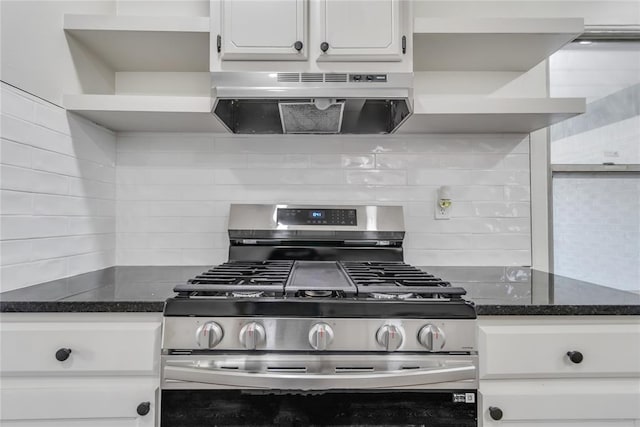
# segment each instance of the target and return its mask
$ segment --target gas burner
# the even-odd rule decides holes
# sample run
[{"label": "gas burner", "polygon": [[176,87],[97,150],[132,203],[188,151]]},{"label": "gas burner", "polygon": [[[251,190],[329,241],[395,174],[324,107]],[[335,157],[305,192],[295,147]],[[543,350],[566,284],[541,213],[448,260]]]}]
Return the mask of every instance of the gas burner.
[{"label": "gas burner", "polygon": [[241,291],[234,291],[236,292],[231,292],[231,296],[238,298],[257,298],[265,296],[265,292],[261,291],[256,291],[248,292],[250,291],[245,292]]},{"label": "gas burner", "polygon": [[333,295],[333,291],[329,290],[306,290],[300,292],[302,296],[307,297],[316,298],[325,297],[330,297]]},{"label": "gas burner", "polygon": [[374,292],[369,295],[375,299],[384,300],[404,300],[414,298],[417,296],[413,293],[384,293]]}]

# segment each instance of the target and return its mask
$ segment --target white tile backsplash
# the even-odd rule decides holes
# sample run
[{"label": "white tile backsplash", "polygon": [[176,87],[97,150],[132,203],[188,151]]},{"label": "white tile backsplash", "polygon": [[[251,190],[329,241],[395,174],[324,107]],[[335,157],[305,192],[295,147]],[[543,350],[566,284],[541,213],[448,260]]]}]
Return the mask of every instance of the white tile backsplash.
[{"label": "white tile backsplash", "polygon": [[1,87],[1,142],[0,151],[1,223],[0,236],[1,244],[0,291],[6,291],[29,285],[111,266],[115,264],[115,175],[116,139],[114,134],[83,119],[67,113],[64,109],[37,98],[3,83]]},{"label": "white tile backsplash", "polygon": [[[406,261],[419,265],[530,265],[530,236],[529,137],[520,135],[329,136],[235,136],[200,133],[165,133],[131,132],[116,135],[62,109],[4,84],[2,91],[1,179],[2,223],[1,238],[3,291],[114,265],[191,265],[214,264],[226,260],[228,214],[230,203],[248,203],[399,204],[405,207]],[[434,210],[437,188],[442,185],[451,185],[454,204],[451,220],[435,221]]]},{"label": "white tile backsplash", "polygon": [[[119,265],[214,264],[227,260],[227,217],[230,203],[272,203],[279,202],[339,204],[399,204],[404,206],[407,232],[406,261],[420,265],[530,265],[529,138],[524,135],[333,136],[234,136],[210,134],[189,134],[128,133],[117,135],[117,229],[116,260]],[[435,221],[434,214],[436,193],[439,185],[451,185],[454,202],[451,220]]]}]

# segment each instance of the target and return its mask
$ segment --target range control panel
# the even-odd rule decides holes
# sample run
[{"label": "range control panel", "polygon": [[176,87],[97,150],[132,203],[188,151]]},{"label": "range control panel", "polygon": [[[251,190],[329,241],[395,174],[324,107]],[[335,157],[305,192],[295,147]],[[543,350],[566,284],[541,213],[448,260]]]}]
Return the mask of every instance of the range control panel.
[{"label": "range control panel", "polygon": [[302,225],[357,226],[357,220],[356,209],[305,209],[279,208],[277,211],[277,220],[278,224],[287,225]]}]

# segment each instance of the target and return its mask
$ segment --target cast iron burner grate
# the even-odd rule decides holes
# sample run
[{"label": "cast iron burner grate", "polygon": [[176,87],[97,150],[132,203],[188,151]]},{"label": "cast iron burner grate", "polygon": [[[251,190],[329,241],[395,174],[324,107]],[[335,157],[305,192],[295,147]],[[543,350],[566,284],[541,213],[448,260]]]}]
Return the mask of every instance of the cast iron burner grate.
[{"label": "cast iron burner grate", "polygon": [[400,262],[373,262],[343,261],[341,264],[357,288],[359,297],[366,295],[375,299],[399,299],[432,298],[460,299],[466,292],[463,288],[452,287],[450,283],[410,265]]},{"label": "cast iron burner grate", "polygon": [[251,262],[237,261],[223,263],[191,279],[184,285],[178,285],[173,289],[181,296],[232,297],[242,297],[249,298],[282,296],[293,265],[293,261],[257,261]]}]

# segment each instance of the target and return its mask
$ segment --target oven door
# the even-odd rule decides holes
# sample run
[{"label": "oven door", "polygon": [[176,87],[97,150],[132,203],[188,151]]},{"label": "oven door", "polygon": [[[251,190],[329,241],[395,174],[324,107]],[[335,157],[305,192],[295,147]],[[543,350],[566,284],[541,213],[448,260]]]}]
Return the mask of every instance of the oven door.
[{"label": "oven door", "polygon": [[193,355],[163,355],[162,402],[162,426],[265,425],[385,425],[476,426],[477,355],[392,355],[386,354],[312,355],[250,355],[232,354],[211,356]]}]

